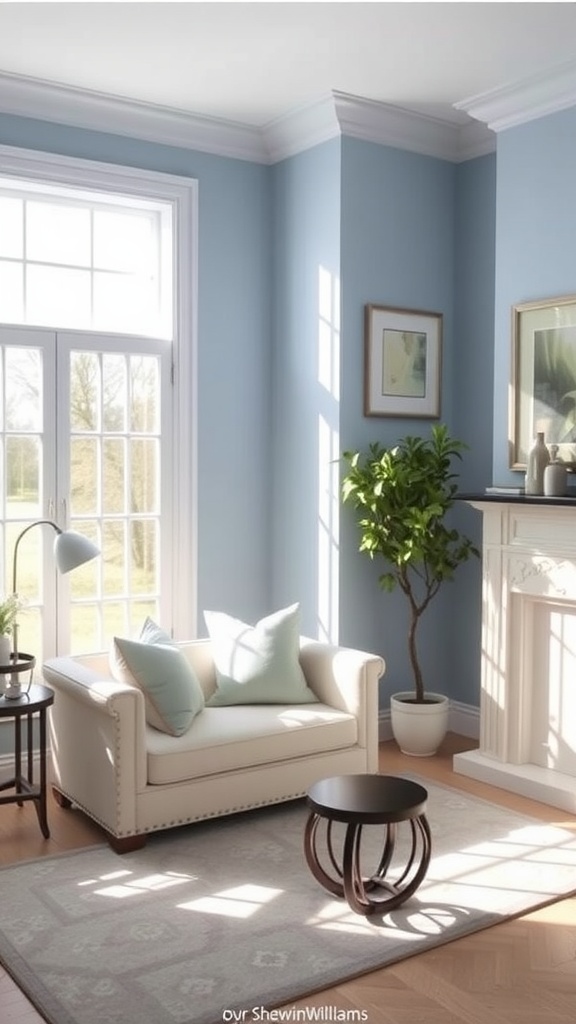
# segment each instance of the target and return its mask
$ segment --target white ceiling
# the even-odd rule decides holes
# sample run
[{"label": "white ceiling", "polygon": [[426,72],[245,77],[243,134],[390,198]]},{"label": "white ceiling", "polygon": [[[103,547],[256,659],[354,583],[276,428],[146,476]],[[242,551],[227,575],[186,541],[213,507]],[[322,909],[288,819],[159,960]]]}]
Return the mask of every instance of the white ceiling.
[{"label": "white ceiling", "polygon": [[[454,104],[558,68],[576,57],[576,3],[265,3],[26,3],[0,3],[0,72],[87,90],[263,128],[290,113],[317,102],[335,91],[422,113],[459,125],[467,121],[469,115],[454,109]],[[4,80],[0,73],[0,102]]]}]

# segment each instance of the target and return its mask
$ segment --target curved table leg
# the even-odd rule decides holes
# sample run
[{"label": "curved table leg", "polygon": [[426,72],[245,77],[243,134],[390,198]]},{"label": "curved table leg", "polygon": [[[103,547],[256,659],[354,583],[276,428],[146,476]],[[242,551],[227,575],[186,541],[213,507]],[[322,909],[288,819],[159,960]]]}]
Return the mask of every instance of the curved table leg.
[{"label": "curved table leg", "polygon": [[[363,877],[361,869],[361,849],[362,825],[351,823],[347,825],[344,841],[341,870],[333,850],[331,831],[332,822],[313,812],[309,816],[305,830],[304,847],[307,863],[316,880],[328,891],[337,896],[344,896],[352,909],[357,913],[366,916],[377,912],[385,913],[398,907],[414,893],[426,875],[431,856],[431,838],[429,826],[425,814],[409,821],[411,836],[411,846],[406,864],[399,877],[389,882],[386,877],[393,859],[397,835],[397,823],[391,823],[385,826],[385,836],[383,852],[375,873],[367,879]],[[317,835],[320,820],[326,821],[326,844],[328,855],[337,877],[330,876],[321,864],[318,856]]]},{"label": "curved table leg", "polygon": [[[339,867],[333,851],[331,831],[332,822],[311,811],[306,823],[304,837],[304,850],[307,863],[311,872],[316,879],[326,890],[339,897],[344,896],[344,888],[342,882],[342,872]],[[318,827],[321,821],[326,821],[326,844],[329,858],[337,877],[335,878],[328,874],[321,865],[318,855],[317,838]]]},{"label": "curved table leg", "polygon": [[[405,866],[400,874],[392,883],[385,878],[391,858],[381,861],[376,872],[369,881],[369,885],[364,884],[360,904],[368,909],[356,911],[367,914],[378,911],[384,913],[396,908],[406,901],[417,889],[423,880],[429,867],[431,852],[431,836],[429,826],[425,814],[409,821],[411,836],[411,847]],[[373,894],[375,889],[386,890],[383,896]],[[366,892],[372,893],[367,897]]]}]

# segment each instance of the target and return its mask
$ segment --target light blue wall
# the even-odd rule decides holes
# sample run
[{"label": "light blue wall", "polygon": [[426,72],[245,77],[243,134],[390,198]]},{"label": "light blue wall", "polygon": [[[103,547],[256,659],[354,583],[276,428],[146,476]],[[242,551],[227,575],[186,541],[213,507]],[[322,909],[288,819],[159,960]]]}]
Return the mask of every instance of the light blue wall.
[{"label": "light blue wall", "polygon": [[[460,467],[460,488],[462,492],[479,492],[492,481],[492,432],[494,389],[494,324],[496,195],[496,155],[492,154],[459,165],[456,170],[455,263],[455,339],[451,386],[454,396],[454,431],[469,447]],[[474,560],[460,567],[453,582],[442,596],[448,603],[445,614],[447,628],[446,643],[452,669],[446,690],[453,698],[470,705],[478,706],[480,689],[482,599],[481,561]],[[482,516],[468,505],[462,504],[455,509],[453,519],[456,526],[472,538],[479,550],[482,543]]]},{"label": "light blue wall", "polygon": [[[462,476],[470,490],[490,477],[493,375],[495,158],[485,158],[458,168],[447,162],[345,138],[287,160],[273,169],[274,251],[275,256],[273,414],[274,431],[273,608],[299,598],[306,632],[384,653],[388,670],[382,685],[382,703],[400,684],[407,667],[405,598],[383,594],[377,585],[377,568],[357,553],[357,532],[347,510],[340,510],[337,485],[327,500],[322,484],[326,477],[326,442],[334,459],[346,448],[366,445],[375,438],[390,444],[405,432],[427,433],[430,422],[363,417],[364,304],[370,302],[441,311],[444,315],[442,418],[471,445],[462,467]],[[421,646],[430,685],[463,700],[479,702],[481,565],[463,567],[462,578],[446,589],[421,624]],[[333,287],[341,277],[341,333],[333,319],[328,325],[319,300],[319,267]],[[465,519],[463,526],[480,543],[480,521],[467,507],[454,514]],[[327,557],[337,542],[337,558]],[[454,623],[460,620],[456,639]]]},{"label": "light blue wall", "polygon": [[199,634],[206,633],[201,611],[209,606],[256,618],[268,610],[270,521],[269,511],[271,330],[271,193],[269,168],[243,161],[226,159],[187,150],[31,120],[0,115],[0,144],[38,150],[197,178],[199,183],[198,436],[199,464],[198,495],[198,580]]},{"label": "light blue wall", "polygon": [[576,213],[574,168],[576,164],[576,107],[567,110],[500,133],[498,138],[496,265],[495,377],[494,400],[494,479],[508,479],[515,484],[522,482],[519,473],[508,472],[508,413],[507,394],[510,377],[511,335],[511,306],[520,303],[576,293],[575,251]]},{"label": "light blue wall", "polygon": [[337,607],[333,598],[337,581],[337,551],[334,545],[334,509],[327,490],[327,478],[337,474],[329,460],[339,458],[338,437],[339,408],[337,374],[339,355],[340,211],[340,139],[335,139],[276,165],[272,170],[274,219],[274,369],[272,381],[274,454],[272,474],[273,572],[272,603],[275,608],[299,599],[301,606],[303,630],[314,637],[337,637]]},{"label": "light blue wall", "polygon": [[459,164],[456,171],[455,216],[455,280],[454,354],[449,385],[454,395],[454,429],[470,448],[460,467],[461,490],[481,489],[492,482],[492,426],[494,379],[494,326],[496,195],[496,154]]},{"label": "light blue wall", "polygon": [[[441,418],[451,426],[453,415],[452,365],[454,360],[455,168],[451,163],[387,147],[345,138],[342,145],[342,361],[341,450],[365,448],[372,440],[391,445],[403,434],[428,434],[431,425],[429,420],[363,417],[364,305],[368,303],[440,312],[444,318]],[[388,667],[381,683],[382,702],[387,704],[390,693],[412,686],[408,662],[406,601],[402,593],[384,594],[376,581],[383,568],[358,553],[358,535],[352,510],[342,509],[340,541],[340,641],[383,654]],[[422,621],[419,647],[425,667],[427,689],[441,688],[445,692],[446,663],[445,627],[439,606],[432,606]]]}]

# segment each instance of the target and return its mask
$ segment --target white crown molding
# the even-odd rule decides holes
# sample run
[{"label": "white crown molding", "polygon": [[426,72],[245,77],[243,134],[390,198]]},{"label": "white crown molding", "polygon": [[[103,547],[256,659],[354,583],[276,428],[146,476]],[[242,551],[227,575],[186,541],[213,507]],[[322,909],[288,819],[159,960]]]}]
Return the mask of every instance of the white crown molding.
[{"label": "white crown molding", "polygon": [[336,112],[333,95],[331,94],[311,105],[296,110],[267,124],[264,130],[264,134],[269,162],[273,164],[311,148],[318,144],[340,136],[341,132]]},{"label": "white crown molding", "polygon": [[455,162],[463,162],[495,152],[496,148],[496,137],[494,132],[487,126],[477,121],[472,121],[460,127],[458,138],[458,148]]},{"label": "white crown molding", "polygon": [[0,73],[0,112],[124,136],[256,162],[267,162],[262,130],[249,126],[113,96],[4,73]]},{"label": "white crown molding", "polygon": [[401,108],[336,92],[334,100],[341,131],[343,135],[451,161],[459,161],[459,142],[460,126],[446,121],[417,113]]},{"label": "white crown molding", "polygon": [[481,155],[495,148],[494,135],[484,127],[471,121],[469,125],[459,126],[447,121],[338,92],[276,120],[261,128],[108,95],[0,72],[0,112],[96,131],[104,132],[259,163],[276,163],[328,140],[343,135],[457,162]]},{"label": "white crown molding", "polygon": [[570,61],[558,66],[552,71],[541,72],[515,83],[471,97],[455,104],[455,108],[484,123],[495,133],[565,109],[576,105],[576,61]]},{"label": "white crown molding", "polygon": [[327,140],[342,135],[456,162],[482,155],[495,150],[495,136],[489,129],[472,120],[463,126],[389,105],[335,91],[327,97],[315,104],[292,113],[267,125],[264,130],[270,162],[275,163]]}]

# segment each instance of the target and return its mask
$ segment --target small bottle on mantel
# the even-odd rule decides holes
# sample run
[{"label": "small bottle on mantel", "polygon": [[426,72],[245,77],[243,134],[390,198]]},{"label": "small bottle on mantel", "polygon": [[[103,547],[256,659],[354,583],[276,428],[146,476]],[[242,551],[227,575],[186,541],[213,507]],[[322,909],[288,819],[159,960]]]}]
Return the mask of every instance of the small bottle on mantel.
[{"label": "small bottle on mantel", "polygon": [[525,488],[526,495],[544,495],[544,472],[546,467],[550,461],[550,455],[547,447],[544,441],[544,432],[537,432],[535,441],[528,454]]},{"label": "small bottle on mantel", "polygon": [[543,483],[545,496],[553,496],[558,497],[566,495],[567,487],[567,469],[565,465],[558,457],[559,446],[551,443],[550,448],[551,462],[545,467]]}]

